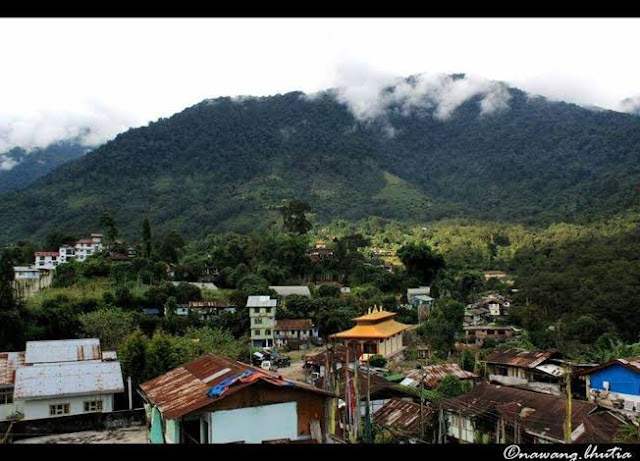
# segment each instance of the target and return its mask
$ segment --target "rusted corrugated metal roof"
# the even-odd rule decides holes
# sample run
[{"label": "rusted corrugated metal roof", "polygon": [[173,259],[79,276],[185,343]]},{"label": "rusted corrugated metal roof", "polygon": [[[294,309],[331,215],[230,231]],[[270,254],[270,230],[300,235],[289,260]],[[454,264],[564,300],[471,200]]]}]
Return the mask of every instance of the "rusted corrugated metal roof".
[{"label": "rusted corrugated metal roof", "polygon": [[[280,376],[252,366],[244,364],[222,356],[206,355],[172,370],[167,373],[145,383],[140,386],[150,402],[157,406],[165,418],[170,419],[178,418],[226,397],[260,380],[268,382],[277,386],[290,386],[312,392],[330,396],[331,394],[323,390],[307,384],[284,379]],[[207,395],[208,391],[226,379],[238,376],[247,371],[252,371],[260,376],[258,380],[247,383],[238,383],[231,385],[227,391],[219,397],[213,398]]]},{"label": "rusted corrugated metal roof", "polygon": [[527,368],[534,368],[541,364],[548,359],[558,355],[555,351],[532,351],[514,348],[509,349],[496,349],[485,359],[487,363],[513,366]]},{"label": "rusted corrugated metal roof", "polygon": [[460,366],[454,363],[447,363],[443,364],[426,366],[421,370],[412,370],[407,373],[407,378],[409,378],[416,384],[412,386],[414,387],[418,386],[424,374],[424,385],[428,388],[435,388],[445,376],[451,374],[461,379],[474,379],[479,377],[476,374],[462,369]]},{"label": "rusted corrugated metal roof", "polygon": [[[564,441],[564,424],[566,412],[566,398],[510,387],[482,383],[475,386],[473,390],[466,394],[443,401],[441,405],[443,409],[469,417],[473,417],[483,414],[498,415],[510,422],[517,422],[528,432],[547,437],[560,441]],[[572,407],[572,422],[574,429],[584,422],[589,414],[597,409],[596,405],[585,401],[573,400]]]},{"label": "rusted corrugated metal roof", "polygon": [[621,415],[616,415],[608,411],[592,414],[587,417],[584,422],[584,432],[573,442],[582,444],[593,443],[613,443],[618,432],[625,423]]},{"label": "rusted corrugated metal roof", "polygon": [[[345,363],[347,347],[343,344],[339,343],[327,344],[327,348],[333,348],[333,360],[337,363]],[[331,352],[326,349],[314,355],[305,355],[303,359],[306,362],[324,366],[326,364],[327,354],[331,357]],[[358,345],[350,344],[348,347],[349,363],[354,362],[361,356],[361,347]]]},{"label": "rusted corrugated metal roof", "polygon": [[[373,418],[376,423],[414,437],[419,437],[421,433],[421,410],[420,404],[409,401],[393,398],[387,402],[373,414]],[[432,421],[433,409],[425,405],[422,410],[422,415],[424,426],[428,427],[432,425]]]},{"label": "rusted corrugated metal roof", "polygon": [[30,341],[26,343],[25,359],[25,363],[29,364],[46,363],[69,362],[101,360],[102,356],[99,339],[95,338],[90,338],[86,339],[59,340],[45,341]]},{"label": "rusted corrugated metal roof", "polygon": [[14,399],[32,399],[72,395],[93,394],[103,394],[123,392],[124,386],[121,369],[119,362],[81,362],[77,363],[67,363],[25,366],[18,368],[16,372]]},{"label": "rusted corrugated metal roof", "polygon": [[12,386],[15,381],[15,376],[16,368],[24,364],[24,352],[7,352],[3,353],[0,353],[0,387],[5,386]]},{"label": "rusted corrugated metal roof", "polygon": [[276,321],[275,330],[293,330],[310,329],[314,327],[313,321],[310,319],[281,319]]}]

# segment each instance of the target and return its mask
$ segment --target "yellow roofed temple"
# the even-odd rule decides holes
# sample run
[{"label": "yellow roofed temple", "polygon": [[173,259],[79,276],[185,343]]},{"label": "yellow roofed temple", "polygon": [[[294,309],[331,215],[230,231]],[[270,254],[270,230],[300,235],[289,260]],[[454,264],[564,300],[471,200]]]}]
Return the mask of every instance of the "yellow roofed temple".
[{"label": "yellow roofed temple", "polygon": [[363,354],[376,354],[384,356],[388,358],[395,355],[404,349],[402,337],[404,331],[411,326],[395,321],[396,313],[385,311],[377,306],[372,309],[370,308],[368,313],[359,317],[353,318],[356,324],[353,328],[331,335],[330,338],[334,340],[342,340],[352,345],[359,343],[361,344],[361,350]]}]

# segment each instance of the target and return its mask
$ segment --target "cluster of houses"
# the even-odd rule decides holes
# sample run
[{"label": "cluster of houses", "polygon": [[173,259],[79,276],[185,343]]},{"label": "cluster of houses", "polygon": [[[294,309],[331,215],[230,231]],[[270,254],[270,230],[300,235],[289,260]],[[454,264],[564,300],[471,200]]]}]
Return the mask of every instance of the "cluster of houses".
[{"label": "cluster of houses", "polygon": [[[568,362],[555,352],[496,348],[472,373],[453,363],[438,364],[391,375],[385,369],[372,366],[369,361],[373,353],[399,359],[405,349],[401,333],[409,327],[394,320],[394,314],[375,307],[355,320],[355,327],[335,334],[321,352],[303,357],[302,365],[308,372],[306,382],[286,378],[276,372],[216,355],[205,355],[140,385],[138,392],[144,401],[150,443],[214,444],[219,443],[344,443],[360,440],[365,418],[371,416],[374,429],[384,440],[407,443],[611,443],[623,424],[633,424],[640,416],[640,357],[613,360],[602,365]],[[0,421],[56,418],[114,411],[114,395],[124,392],[123,377],[115,352],[102,351],[98,339],[27,342],[26,351],[0,353]],[[419,400],[419,389],[434,390],[450,374],[470,384],[471,391],[442,401]],[[249,301],[265,311],[277,307],[261,296]],[[574,391],[567,396],[566,387]]]},{"label": "cluster of houses", "polygon": [[[372,356],[381,356],[390,361],[401,361],[406,353],[403,336],[412,326],[396,321],[396,314],[375,306],[353,320],[353,327],[330,335],[321,352],[303,355],[304,381],[290,379],[270,369],[215,355],[205,355],[140,385],[137,393],[143,399],[150,443],[205,444],[230,443],[347,443],[364,439],[364,420],[370,416],[376,433],[389,440],[411,443],[611,443],[624,424],[637,424],[640,417],[640,357],[620,358],[601,364],[568,362],[557,351],[534,351],[511,348],[496,348],[470,371],[455,363],[425,365],[408,371],[391,373],[389,369],[373,366]],[[46,419],[115,411],[115,396],[125,392],[122,370],[115,351],[102,351],[98,338],[27,342],[25,351],[0,353],[0,422]],[[250,321],[250,341],[253,349],[300,347],[323,344],[312,319],[279,319],[277,312],[291,295],[312,297],[307,286],[271,286],[283,303],[269,295],[249,296],[246,305]],[[466,307],[464,321],[465,346],[478,345],[489,339],[506,341],[518,332],[508,324],[510,301],[501,295],[490,295]],[[48,272],[71,259],[82,261],[102,248],[102,235],[93,233],[90,239],[83,239],[53,254],[36,254],[35,270]],[[207,320],[223,311],[235,312],[236,306],[220,301],[196,301],[178,306],[175,315],[195,314]],[[470,390],[456,397],[433,401],[420,398],[422,390],[435,390],[449,374],[468,384]],[[407,303],[417,309],[419,322],[429,317],[434,301],[427,286],[408,289]],[[316,246],[317,257],[331,249]]]},{"label": "cluster of houses", "polygon": [[88,257],[103,250],[103,235],[98,233],[92,233],[90,238],[84,238],[76,241],[74,245],[65,245],[60,247],[58,251],[36,251],[34,254],[34,264],[27,266],[14,266],[14,281],[13,286],[20,296],[27,296],[31,294],[36,293],[50,285],[53,278],[53,271],[60,265],[75,260],[81,262],[85,261]]}]

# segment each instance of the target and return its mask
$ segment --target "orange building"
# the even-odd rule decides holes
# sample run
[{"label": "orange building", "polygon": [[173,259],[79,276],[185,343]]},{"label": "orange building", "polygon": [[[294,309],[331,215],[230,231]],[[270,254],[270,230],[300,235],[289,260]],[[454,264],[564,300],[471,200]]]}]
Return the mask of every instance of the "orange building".
[{"label": "orange building", "polygon": [[360,343],[362,353],[377,354],[388,358],[404,350],[402,335],[410,326],[405,324],[400,323],[394,320],[396,313],[389,312],[382,310],[382,308],[375,307],[366,314],[352,319],[357,323],[353,328],[331,335],[330,338],[334,340],[341,340],[350,344]]}]

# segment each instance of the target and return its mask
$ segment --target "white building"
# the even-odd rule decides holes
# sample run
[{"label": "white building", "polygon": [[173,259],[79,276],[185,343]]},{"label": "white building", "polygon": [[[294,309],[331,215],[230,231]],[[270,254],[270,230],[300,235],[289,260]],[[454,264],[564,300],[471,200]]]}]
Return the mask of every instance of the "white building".
[{"label": "white building", "polygon": [[277,299],[273,299],[268,295],[264,296],[249,296],[247,302],[247,308],[249,309],[250,323],[250,335],[252,347],[273,347],[275,338],[275,327],[276,323],[275,318]]},{"label": "white building", "polygon": [[30,420],[98,412],[113,412],[114,394],[125,391],[120,364],[114,352],[101,352],[99,339],[88,339],[48,341],[28,341],[25,352],[0,353],[0,422],[16,416],[23,420]]},{"label": "white building", "polygon": [[38,269],[50,270],[54,269],[61,263],[58,252],[40,251],[35,251],[35,267]]},{"label": "white building", "polygon": [[61,263],[64,263],[76,260],[80,262],[84,262],[89,257],[103,250],[103,234],[92,233],[90,238],[80,239],[72,246],[68,245],[60,247],[59,252]]},{"label": "white building", "polygon": [[14,280],[17,281],[40,280],[40,270],[34,266],[14,266]]},{"label": "white building", "polygon": [[36,266],[14,266],[14,280],[12,284],[14,289],[19,297],[27,297],[36,293],[47,287],[52,283],[53,277],[53,270],[38,269]]},{"label": "white building", "polygon": [[419,296],[425,296],[423,295],[429,296],[430,294],[430,287],[428,286],[421,286],[417,288],[408,288],[407,291],[407,302],[410,303],[414,303],[414,299],[412,298]]}]

